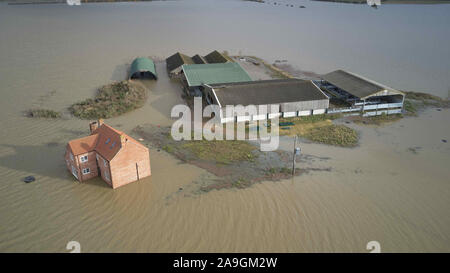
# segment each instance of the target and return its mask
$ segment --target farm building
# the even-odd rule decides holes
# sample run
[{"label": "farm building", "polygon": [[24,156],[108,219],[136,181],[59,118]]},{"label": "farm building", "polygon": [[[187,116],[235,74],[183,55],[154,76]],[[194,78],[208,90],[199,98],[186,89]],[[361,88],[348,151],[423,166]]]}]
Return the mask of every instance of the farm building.
[{"label": "farm building", "polygon": [[205,58],[197,54],[198,55],[193,56],[192,59],[193,60],[195,64],[206,64],[207,62]]},{"label": "farm building", "polygon": [[148,148],[124,133],[105,124],[101,120],[90,123],[90,129],[91,135],[81,138],[69,141],[66,147],[65,159],[68,170],[72,173],[75,178],[81,182],[99,176],[109,185],[113,188],[116,188],[130,183],[151,175],[149,152]]},{"label": "farm building", "polygon": [[132,62],[130,72],[130,79],[144,78],[155,79],[156,81],[157,77],[156,70],[154,62],[150,59],[149,58],[141,57],[142,58],[137,58]]},{"label": "farm building", "polygon": [[215,50],[204,57],[208,63],[222,63],[233,62],[233,60],[225,55],[221,53],[216,50]]},{"label": "farm building", "polygon": [[174,77],[179,76],[182,72],[182,65],[187,64],[194,64],[194,61],[188,56],[178,52],[173,55],[167,58],[166,61],[167,70],[169,74],[170,77]]},{"label": "farm building", "polygon": [[[220,123],[270,119],[277,116],[289,117],[304,116],[318,114],[324,114],[329,105],[329,100],[327,95],[322,92],[318,86],[311,81],[307,81],[298,79],[284,79],[280,80],[269,80],[232,83],[206,84],[204,92],[207,103],[217,105],[221,108],[220,119]],[[226,106],[233,106],[240,105],[244,106],[253,105],[257,107],[261,105],[277,105],[278,109],[274,112],[269,109],[269,113],[263,114],[240,116],[233,113],[230,117],[226,115]]]},{"label": "farm building", "polygon": [[174,77],[178,76],[183,73],[182,69],[182,65],[187,64],[203,64],[222,63],[226,63],[233,62],[233,60],[227,56],[215,50],[210,53],[204,57],[198,54],[197,54],[192,57],[186,55],[178,52],[171,56],[166,59],[167,70],[170,77]]},{"label": "farm building", "polygon": [[327,113],[344,113],[349,112],[357,115],[362,114],[365,116],[370,116],[384,114],[398,114],[402,111],[405,94],[399,91],[376,82],[354,73],[342,70],[336,70],[321,77],[322,80],[318,83],[322,89],[328,94],[332,105],[340,105],[330,107]]},{"label": "farm building", "polygon": [[184,76],[183,81],[186,89],[190,95],[201,96],[204,89],[205,84],[227,83],[252,81],[252,80],[245,70],[237,63],[232,63],[199,64],[185,65],[182,66]]}]

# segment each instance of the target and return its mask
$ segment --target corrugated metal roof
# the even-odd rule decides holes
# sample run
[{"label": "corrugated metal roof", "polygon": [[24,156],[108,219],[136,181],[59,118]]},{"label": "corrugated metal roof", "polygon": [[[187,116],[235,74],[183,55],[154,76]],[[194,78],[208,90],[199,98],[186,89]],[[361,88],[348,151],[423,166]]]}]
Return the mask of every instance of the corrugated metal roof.
[{"label": "corrugated metal roof", "polygon": [[226,84],[217,84],[211,85],[221,105],[261,105],[278,104],[282,103],[321,100],[327,100],[328,98],[319,88],[310,81],[308,81],[297,79],[283,79],[279,80],[267,80]]},{"label": "corrugated metal roof", "polygon": [[337,70],[330,73],[326,74],[321,77],[322,79],[343,90],[361,99],[363,99],[382,91],[386,90],[391,93],[400,94],[404,94],[399,91],[376,82],[359,75],[347,71],[341,70]]},{"label": "corrugated metal roof", "polygon": [[139,57],[141,58],[137,58],[132,62],[130,72],[130,79],[135,73],[140,72],[149,72],[151,73],[157,78],[156,70],[154,62],[150,59],[145,57]]},{"label": "corrugated metal roof", "polygon": [[183,65],[184,64],[194,64],[194,61],[188,56],[178,52],[173,55],[169,57],[166,59],[166,63],[168,71],[171,71]]},{"label": "corrugated metal roof", "polygon": [[206,59],[208,63],[221,63],[232,62],[232,60],[228,58],[227,57],[216,50],[212,51],[212,52],[205,56],[205,60]]},{"label": "corrugated metal roof", "polygon": [[192,59],[195,63],[196,64],[205,64],[207,63],[206,59],[198,54],[194,56],[193,55]]},{"label": "corrugated metal roof", "polygon": [[229,83],[234,82],[243,82],[252,81],[252,80],[245,70],[237,63],[218,63],[216,64],[201,64],[183,65],[184,74],[190,87],[195,86],[200,86],[204,84]]}]

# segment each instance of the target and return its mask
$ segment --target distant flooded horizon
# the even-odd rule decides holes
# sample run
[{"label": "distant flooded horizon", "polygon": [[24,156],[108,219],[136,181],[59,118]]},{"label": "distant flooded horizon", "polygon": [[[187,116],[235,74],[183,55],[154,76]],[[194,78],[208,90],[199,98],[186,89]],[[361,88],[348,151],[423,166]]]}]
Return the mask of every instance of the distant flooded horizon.
[{"label": "distant flooded horizon", "polygon": [[[72,52],[85,46],[83,54],[92,54],[94,46],[103,46],[100,37],[107,38],[112,47],[108,53],[114,58],[141,55],[156,55],[164,58],[178,51],[191,55],[208,52],[214,49],[226,50],[232,54],[256,55],[271,61],[279,59],[287,60],[297,68],[322,74],[341,68],[361,74],[397,89],[431,93],[446,98],[450,89],[450,35],[443,35],[448,32],[450,5],[384,5],[376,10],[366,5],[359,5],[301,0],[268,1],[261,3],[236,0],[219,1],[209,0],[189,0],[185,1],[165,1],[126,3],[90,3],[75,7],[64,5],[49,5],[3,6],[2,11],[2,30],[6,38],[1,46],[1,56],[12,48],[22,49],[21,54],[16,54],[15,59],[28,58],[31,48],[26,48],[31,37],[40,33],[46,40],[34,45],[34,49],[52,51],[56,54],[64,54],[65,50]],[[14,15],[20,16],[25,21],[16,23]],[[99,56],[92,56],[93,61],[104,62]],[[119,24],[118,15],[126,19]],[[14,29],[7,27],[15,21]],[[122,38],[122,42],[116,41],[117,35]],[[298,5],[305,5],[306,9],[300,9]],[[25,22],[36,22],[31,26]],[[205,25],[206,18],[212,19]]]},{"label": "distant flooded horizon", "polygon": [[[99,86],[125,79],[132,59],[139,56],[154,56],[161,60],[179,51],[188,55],[206,54],[213,50],[227,51],[231,54],[258,56],[269,61],[286,60],[300,70],[322,73],[343,68],[398,89],[420,91],[446,97],[450,86],[450,35],[446,35],[450,25],[450,5],[385,5],[376,10],[364,5],[286,0],[278,5],[232,0],[191,0],[130,3],[97,3],[72,7],[65,5],[0,5],[0,188],[0,252],[65,252],[68,241],[79,241],[84,252],[367,252],[366,243],[379,240],[382,252],[450,252],[450,199],[449,170],[450,148],[445,140],[450,140],[449,109],[430,109],[415,117],[407,118],[383,127],[355,126],[361,136],[360,146],[350,149],[300,142],[304,159],[298,168],[325,169],[278,182],[263,182],[244,189],[223,189],[201,194],[191,190],[199,183],[215,178],[210,172],[180,161],[161,150],[150,149],[152,176],[113,191],[100,178],[79,184],[65,168],[64,151],[67,141],[89,134],[88,121],[75,118],[66,109],[73,103],[92,97]],[[170,111],[173,105],[183,103],[180,85],[168,79],[164,62],[155,62],[159,80],[149,83],[149,98],[141,109],[105,121],[112,126],[132,135],[132,129],[141,124],[171,126]],[[47,108],[63,112],[63,118],[54,120],[26,118],[22,112],[32,108]],[[289,150],[292,144],[290,139],[283,138],[280,149]],[[30,174],[37,180],[27,185],[21,180]]]}]

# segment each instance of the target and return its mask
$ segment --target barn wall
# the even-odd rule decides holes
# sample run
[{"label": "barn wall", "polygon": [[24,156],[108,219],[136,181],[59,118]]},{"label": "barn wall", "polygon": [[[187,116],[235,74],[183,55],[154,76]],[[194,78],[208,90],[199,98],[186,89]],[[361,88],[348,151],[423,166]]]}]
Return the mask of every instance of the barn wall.
[{"label": "barn wall", "polygon": [[328,108],[329,104],[329,100],[327,99],[322,100],[301,101],[297,102],[282,103],[281,106],[281,111],[284,112],[292,112],[308,110],[323,109],[324,109]]},{"label": "barn wall", "polygon": [[[222,119],[226,119],[232,121],[235,119],[233,118],[237,116],[236,114],[232,114],[234,115],[230,117],[226,116],[227,106],[223,106],[222,104],[221,113]],[[267,105],[267,112],[269,114],[276,113],[280,113],[279,106],[277,110],[271,111],[270,105]],[[261,119],[261,117],[264,117],[265,120],[267,114],[261,114],[260,115],[258,111],[257,115],[252,115],[259,118],[256,119]],[[266,105],[256,105],[257,110],[261,107],[266,106]],[[239,117],[238,119],[244,119],[240,117]]]},{"label": "barn wall", "polygon": [[282,116],[285,117],[295,117],[297,114],[297,112],[283,112]]},{"label": "barn wall", "polygon": [[[270,119],[279,116],[290,117],[311,115],[314,109],[314,114],[320,113],[324,113],[329,106],[329,99],[324,99],[320,100],[305,101],[295,102],[281,103],[278,110],[271,111],[269,104],[267,108],[269,113],[268,118]],[[236,113],[231,116],[226,115],[227,105],[221,105],[220,123],[234,122],[237,120],[238,122],[243,121],[249,120],[249,117],[236,117]],[[212,103],[219,105],[219,103],[214,95],[211,88],[205,86],[204,93],[205,96],[210,96]],[[260,120],[267,119],[267,115],[262,115],[258,114],[252,116],[251,120]],[[258,109],[259,105],[256,105],[257,109]]]},{"label": "barn wall", "polygon": [[307,110],[303,111],[298,111],[298,116],[307,116],[311,115],[311,110]]},{"label": "barn wall", "polygon": [[315,109],[317,110],[313,110],[313,115],[325,114],[326,110],[324,109]]}]

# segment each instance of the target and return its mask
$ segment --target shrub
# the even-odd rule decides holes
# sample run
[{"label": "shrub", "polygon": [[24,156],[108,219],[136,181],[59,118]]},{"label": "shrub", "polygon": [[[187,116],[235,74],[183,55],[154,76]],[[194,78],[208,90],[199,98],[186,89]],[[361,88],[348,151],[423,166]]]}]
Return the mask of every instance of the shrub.
[{"label": "shrub", "polygon": [[111,118],[134,110],[143,106],[147,97],[147,90],[142,84],[132,81],[124,81],[102,86],[94,99],[87,99],[81,102],[73,104],[69,109],[74,116],[85,119]]},{"label": "shrub", "polygon": [[61,116],[61,114],[60,113],[53,110],[45,109],[32,109],[27,111],[27,116],[33,118],[60,118]]}]

